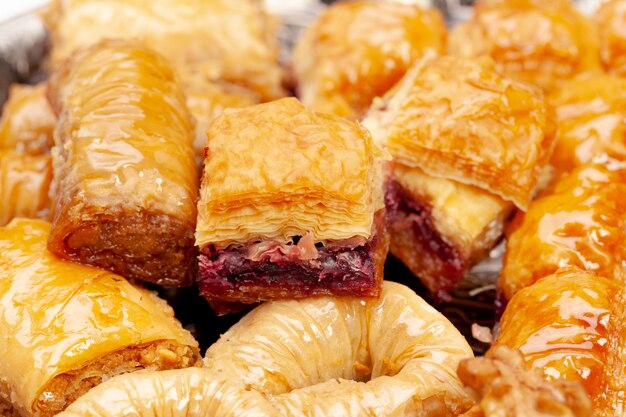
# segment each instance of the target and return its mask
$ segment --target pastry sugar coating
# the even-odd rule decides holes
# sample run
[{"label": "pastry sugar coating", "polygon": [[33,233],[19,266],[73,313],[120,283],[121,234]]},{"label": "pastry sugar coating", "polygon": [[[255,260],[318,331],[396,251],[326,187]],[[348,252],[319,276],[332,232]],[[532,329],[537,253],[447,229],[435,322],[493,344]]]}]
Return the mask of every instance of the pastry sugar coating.
[{"label": "pastry sugar coating", "polygon": [[174,317],[173,310],[154,293],[131,285],[122,277],[103,270],[66,261],[55,256],[45,248],[51,224],[40,220],[15,219],[7,226],[0,229],[0,335],[0,355],[4,358],[0,363],[0,402],[5,410],[12,408],[22,416],[51,416],[61,411],[69,404],[92,387],[112,376],[141,369],[169,369],[193,366],[199,359],[198,344]]},{"label": "pastry sugar coating", "polygon": [[387,187],[386,200],[390,215],[391,253],[401,260],[434,292],[447,292],[460,282],[469,268],[479,261],[500,239],[505,221],[513,206],[526,207],[538,184],[540,173],[547,162],[553,146],[553,122],[542,93],[535,87],[503,78],[495,72],[493,62],[488,58],[437,57],[425,59],[416,63],[399,83],[380,100],[376,100],[363,123],[372,133],[375,140],[389,149],[395,161],[393,178]]},{"label": "pastry sugar coating", "polygon": [[623,284],[573,268],[560,271],[538,281],[534,284],[519,291],[508,304],[500,323],[500,333],[494,345],[519,349],[529,367],[540,369],[548,380],[563,378],[568,381],[577,381],[583,384],[592,401],[595,416],[610,416],[621,415],[625,409],[626,388],[625,381],[626,370],[624,321],[626,317]]},{"label": "pastry sugar coating", "polygon": [[623,198],[626,192],[626,170],[600,164],[580,166],[570,174],[561,178],[556,184],[531,204],[527,213],[518,212],[507,233],[507,246],[504,258],[504,263],[499,280],[499,288],[505,299],[510,299],[516,292],[565,266],[572,266],[623,282],[626,282],[626,251],[623,244],[625,235],[626,203]]},{"label": "pastry sugar coating", "polygon": [[47,219],[49,215],[50,201],[48,194],[50,185],[52,181],[52,164],[50,155],[31,155],[16,150],[0,149],[0,226],[4,226],[15,217],[23,217]]},{"label": "pastry sugar coating", "polygon": [[375,138],[387,147],[397,162],[405,166],[421,168],[427,174],[479,187],[497,195],[523,209],[527,207],[537,185],[539,176],[552,151],[554,139],[554,123],[542,93],[535,87],[505,78],[496,72],[493,61],[488,58],[467,58],[448,56],[419,60],[395,87],[373,105],[364,123]]},{"label": "pastry sugar coating", "polygon": [[167,58],[168,62],[178,71],[183,82],[189,77],[203,79],[207,81],[224,81],[244,86],[255,91],[266,101],[285,95],[282,86],[282,71],[278,63],[278,42],[276,36],[277,23],[263,9],[261,1],[252,0],[55,0],[49,8],[46,20],[51,33],[52,48],[51,59],[53,65],[60,62],[80,47],[84,47],[112,37],[130,39],[139,39]]},{"label": "pastry sugar coating", "polygon": [[393,179],[387,183],[385,197],[390,220],[389,227],[391,238],[390,252],[402,261],[431,291],[443,295],[454,288],[474,264],[478,263],[501,238],[505,222],[513,208],[513,205],[490,193],[474,186],[462,184],[451,180],[429,176],[418,168],[410,168],[397,163],[393,173]]},{"label": "pastry sugar coating", "polygon": [[185,99],[172,71],[163,58],[142,44],[126,41],[104,41],[74,55],[50,80],[50,94],[55,112],[59,115],[55,139],[54,157],[56,197],[53,207],[53,224],[48,247],[57,256],[109,269],[126,277],[167,285],[186,285],[192,283],[191,268],[195,255],[193,232],[195,228],[198,179],[193,150],[193,123],[185,105]]},{"label": "pastry sugar coating", "polygon": [[208,349],[204,365],[226,375],[232,375],[268,397],[284,416],[410,416],[427,409],[434,415],[457,415],[472,405],[455,374],[460,360],[473,356],[465,339],[449,321],[404,285],[385,281],[380,299],[348,297],[319,297],[300,300],[281,300],[265,303],[248,314]]},{"label": "pastry sugar coating", "polygon": [[383,1],[360,0],[335,4],[324,11],[310,27],[305,30],[294,51],[294,71],[301,100],[306,105],[316,110],[344,116],[356,117],[365,112],[375,97],[381,96],[399,80],[414,61],[423,56],[444,53],[447,33],[443,19],[436,9],[425,10],[417,6]]},{"label": "pastry sugar coating", "polygon": [[216,417],[275,417],[279,414],[269,401],[256,391],[248,389],[241,381],[205,368],[187,368],[183,369],[162,371],[140,371],[114,377],[91,390],[68,407],[59,417],[118,417],[133,416],[152,417],[175,416]]},{"label": "pastry sugar coating", "polygon": [[56,119],[49,105],[45,95],[45,83],[34,86],[16,84],[10,87],[9,98],[2,110],[2,116],[0,120],[0,149],[12,149],[22,152],[35,155],[48,153],[53,144],[53,135]]},{"label": "pastry sugar coating", "polygon": [[548,96],[548,101],[555,110],[558,129],[556,145],[550,164],[559,172],[570,171],[578,166],[591,162],[596,156],[605,155],[622,160],[626,160],[626,145],[624,141],[626,134],[626,79],[615,76],[598,73],[587,73],[578,76],[568,82]]},{"label": "pastry sugar coating", "polygon": [[339,117],[315,113],[308,110],[293,97],[242,109],[229,109],[214,121],[207,132],[207,151],[199,200],[196,242],[201,251],[198,284],[203,295],[210,300],[249,303],[271,298],[300,297],[317,294],[378,296],[388,244],[386,233],[382,181],[382,152],[374,145],[368,132],[357,123]]},{"label": "pastry sugar coating", "polygon": [[626,76],[626,1],[622,0],[609,0],[602,3],[597,11],[594,19],[598,33],[601,62],[606,70],[620,76]]},{"label": "pastry sugar coating", "polygon": [[494,59],[498,71],[511,78],[537,85],[545,91],[550,91],[560,86],[563,82],[579,73],[599,68],[597,40],[592,22],[578,12],[569,0],[544,1],[540,0],[483,0],[475,4],[473,16],[466,22],[459,25],[451,32],[449,40],[449,52],[454,55],[469,56],[487,55]]}]

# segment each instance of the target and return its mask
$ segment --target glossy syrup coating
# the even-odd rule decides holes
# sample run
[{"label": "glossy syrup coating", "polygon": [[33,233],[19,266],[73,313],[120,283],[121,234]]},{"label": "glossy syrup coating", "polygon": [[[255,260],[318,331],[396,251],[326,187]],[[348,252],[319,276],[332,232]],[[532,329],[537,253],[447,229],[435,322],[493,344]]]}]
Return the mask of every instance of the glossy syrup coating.
[{"label": "glossy syrup coating", "polygon": [[305,30],[294,51],[294,69],[302,102],[313,109],[339,115],[356,117],[364,113],[375,97],[381,96],[399,80],[414,61],[425,55],[444,53],[447,34],[443,19],[436,9],[426,10],[414,5],[400,4],[389,1],[358,0],[349,2],[340,2],[327,8],[309,28]]},{"label": "glossy syrup coating", "polygon": [[53,144],[53,134],[56,118],[49,105],[45,95],[46,85],[42,84],[34,86],[16,84],[10,87],[9,98],[2,109],[0,121],[0,149],[14,149],[18,151],[35,155],[44,153],[48,153]]},{"label": "glossy syrup coating", "polygon": [[[65,261],[45,250],[50,224],[40,220],[15,219],[7,226],[0,229],[0,332],[3,336],[0,340],[0,369],[2,398],[9,399],[23,416],[46,415],[40,407],[50,397],[64,393],[48,392],[47,388],[54,378],[69,373],[69,377],[99,358],[125,348],[166,339],[177,345],[190,348],[198,355],[197,342],[176,320],[172,309],[154,293],[131,285],[123,278],[103,270]],[[89,376],[106,376],[109,371],[105,367]],[[70,383],[65,390],[73,388]]]},{"label": "glossy syrup coating", "polygon": [[51,157],[47,155],[31,155],[15,150],[0,149],[0,226],[4,226],[15,217],[26,217],[48,219],[50,207],[49,190],[53,175]]},{"label": "glossy syrup coating", "polygon": [[264,11],[262,2],[257,0],[53,0],[46,13],[46,22],[51,34],[52,47],[51,60],[54,67],[80,47],[85,47],[111,37],[141,40],[167,58],[168,62],[179,74],[184,82],[188,79],[200,78],[207,82],[225,81],[249,88],[257,93],[265,100],[270,100],[283,96],[285,92],[281,85],[283,72],[278,64],[278,41],[276,37],[277,22]]},{"label": "glossy syrup coating", "polygon": [[626,0],[609,0],[602,3],[596,13],[595,20],[599,38],[600,56],[603,66],[610,72],[620,76],[626,76]]},{"label": "glossy syrup coating", "polygon": [[509,229],[503,268],[499,280],[499,287],[506,299],[510,299],[516,292],[525,287],[565,266],[572,266],[614,279],[618,282],[626,282],[626,248],[623,244],[625,236],[626,202],[623,197],[626,193],[626,172],[623,168],[613,170],[604,164],[582,166],[565,176],[531,204],[527,213],[518,212]]},{"label": "glossy syrup coating", "polygon": [[449,321],[407,287],[393,282],[385,282],[380,299],[327,297],[267,302],[249,313],[208,349],[205,359],[205,366],[226,375],[231,375],[270,398],[282,416],[308,416],[312,417],[349,416],[398,417],[419,415],[425,409],[431,410],[432,415],[456,415],[466,410],[471,404],[456,375],[456,368],[461,360],[472,356],[471,349],[463,337]]},{"label": "glossy syrup coating", "polygon": [[507,76],[539,86],[547,92],[559,87],[564,81],[579,73],[599,67],[598,49],[594,26],[587,18],[580,14],[568,0],[485,0],[477,3],[474,9],[474,13],[470,20],[457,26],[450,34],[449,52],[456,55],[467,56],[489,55],[495,60],[497,70]]},{"label": "glossy syrup coating", "polygon": [[569,381],[580,381],[592,399],[595,415],[600,417],[622,415],[626,410],[626,404],[624,348],[626,341],[624,329],[624,295],[622,285],[597,275],[572,268],[557,272],[518,292],[508,304],[500,323],[500,333],[494,346],[506,346],[520,350],[527,364],[542,371],[548,380],[563,378]]},{"label": "glossy syrup coating", "polygon": [[55,138],[54,161],[56,194],[53,209],[53,225],[48,248],[59,256],[107,268],[127,277],[168,285],[190,284],[190,265],[193,259],[193,234],[195,227],[198,178],[193,149],[193,124],[180,86],[166,60],[141,43],[120,40],[103,42],[80,51],[67,61],[51,78],[49,95],[55,111],[59,116]]},{"label": "glossy syrup coating", "polygon": [[593,158],[603,155],[626,161],[626,78],[599,73],[585,73],[567,82],[548,96],[548,101],[555,110],[557,122],[557,143],[550,163],[557,172],[569,171],[580,165],[591,162]]},{"label": "glossy syrup coating", "polygon": [[526,208],[537,185],[539,176],[551,153],[554,141],[554,126],[552,114],[546,103],[542,92],[534,86],[506,78],[496,72],[494,61],[487,57],[473,58],[446,56],[420,60],[415,63],[402,80],[380,100],[375,101],[363,123],[370,131],[375,140],[387,147],[397,163],[422,169],[426,174],[476,186],[515,204],[519,208]]}]

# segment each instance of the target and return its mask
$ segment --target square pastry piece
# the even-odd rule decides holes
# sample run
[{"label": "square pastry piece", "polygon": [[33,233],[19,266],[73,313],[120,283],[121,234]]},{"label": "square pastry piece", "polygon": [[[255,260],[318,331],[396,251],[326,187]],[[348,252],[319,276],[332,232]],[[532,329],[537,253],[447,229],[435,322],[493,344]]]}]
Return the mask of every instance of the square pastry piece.
[{"label": "square pastry piece", "polygon": [[441,57],[417,62],[397,85],[382,99],[376,100],[364,122],[377,142],[387,147],[394,157],[394,179],[387,184],[386,200],[390,214],[391,252],[408,266],[432,291],[442,294],[451,289],[460,282],[469,268],[480,260],[500,239],[504,223],[513,207],[526,208],[538,184],[540,175],[553,147],[553,124],[542,93],[538,88],[501,77],[494,69],[493,61],[488,58]]},{"label": "square pastry piece", "polygon": [[210,301],[249,303],[276,298],[295,298],[321,294],[363,296],[377,296],[380,290],[388,244],[385,228],[385,213],[382,186],[382,154],[374,144],[368,132],[359,124],[334,116],[319,114],[308,110],[293,97],[242,109],[228,109],[211,124],[207,132],[207,147],[198,210],[196,242],[200,249],[198,283],[201,293]]}]

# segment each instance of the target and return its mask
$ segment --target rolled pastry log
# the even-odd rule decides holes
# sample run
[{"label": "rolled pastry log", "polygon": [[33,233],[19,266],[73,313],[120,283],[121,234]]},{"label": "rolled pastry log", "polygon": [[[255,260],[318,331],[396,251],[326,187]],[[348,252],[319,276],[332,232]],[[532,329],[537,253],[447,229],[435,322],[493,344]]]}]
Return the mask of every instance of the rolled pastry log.
[{"label": "rolled pastry log", "polygon": [[105,41],[75,54],[50,80],[50,95],[54,110],[59,115],[54,152],[55,182],[57,193],[53,208],[53,224],[48,246],[50,251],[64,258],[101,267],[131,278],[172,286],[191,284],[191,267],[195,253],[193,235],[195,227],[198,179],[193,150],[193,123],[187,109],[182,91],[166,61],[143,44],[129,41]]},{"label": "rolled pastry log", "polygon": [[456,26],[450,33],[448,50],[451,54],[465,56],[489,56],[496,62],[497,70],[508,77],[537,85],[546,91],[550,91],[560,86],[568,79],[580,73],[599,68],[598,45],[593,25],[590,20],[580,13],[569,0],[538,1],[534,0],[487,0],[475,3],[473,15],[468,21]]},{"label": "rolled pastry log", "polygon": [[592,401],[596,417],[623,416],[626,411],[626,334],[624,330],[626,314],[623,284],[571,267],[544,278],[518,292],[509,302],[500,323],[500,333],[494,345],[519,349],[528,365],[541,371],[548,380],[563,378],[568,381],[578,381],[583,384]]},{"label": "rolled pastry log", "polygon": [[46,242],[50,227],[49,223],[39,220],[16,219],[0,230],[0,356],[0,402],[6,410],[12,407],[23,416],[53,416],[95,385],[115,375],[142,369],[169,369],[193,366],[199,361],[198,344],[174,317],[172,309],[153,292],[132,286],[123,278],[103,270],[69,262],[58,258],[46,250]]},{"label": "rolled pastry log", "polygon": [[130,416],[153,417],[180,417],[184,416],[205,417],[276,417],[278,414],[269,401],[256,391],[248,389],[242,382],[230,376],[204,368],[189,368],[185,369],[162,371],[142,371],[114,377],[91,390],[71,405],[57,417],[126,417]]},{"label": "rolled pastry log", "polygon": [[626,76],[626,32],[623,31],[626,26],[626,0],[609,0],[602,3],[598,9],[594,18],[598,32],[600,51],[600,56],[603,66],[610,72],[620,76]]},{"label": "rolled pastry log", "polygon": [[499,289],[506,300],[511,299],[515,293],[563,267],[572,266],[626,283],[626,248],[623,243],[626,229],[626,203],[623,198],[626,193],[626,169],[618,165],[591,164],[581,166],[568,175],[564,176],[532,203],[526,213],[518,212],[509,229],[503,267],[499,279]]},{"label": "rolled pastry log", "polygon": [[17,151],[34,155],[48,153],[53,144],[53,135],[56,119],[45,95],[46,87],[43,83],[35,86],[23,85],[14,85],[10,88],[9,97],[2,110],[2,116],[0,120],[0,149],[13,149]]},{"label": "rolled pastry log", "polygon": [[52,168],[51,157],[45,154],[37,155],[31,155],[16,150],[0,149],[0,226],[4,226],[15,217],[24,217],[48,219],[50,204],[48,193],[52,178]]},{"label": "rolled pastry log", "polygon": [[437,9],[423,9],[417,5],[383,1],[360,0],[335,3],[324,11],[311,26],[305,29],[295,48],[293,63],[300,98],[305,105],[314,110],[341,116],[359,117],[366,111],[375,97],[383,95],[401,78],[414,61],[426,55],[436,55],[445,52],[447,33],[444,21]]},{"label": "rolled pastry log", "polygon": [[385,281],[380,299],[340,298],[327,297],[267,302],[253,310],[221,337],[207,352],[204,363],[207,367],[240,379],[247,385],[269,397],[284,416],[408,416],[430,407],[444,413],[460,413],[471,405],[455,373],[460,359],[472,357],[472,352],[466,341],[450,322],[405,286]]}]

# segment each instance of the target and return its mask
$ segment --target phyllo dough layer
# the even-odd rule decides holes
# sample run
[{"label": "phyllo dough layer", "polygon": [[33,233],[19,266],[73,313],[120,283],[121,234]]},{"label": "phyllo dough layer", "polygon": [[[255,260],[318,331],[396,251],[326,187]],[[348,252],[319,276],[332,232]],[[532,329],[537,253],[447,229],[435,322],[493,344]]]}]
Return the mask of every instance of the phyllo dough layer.
[{"label": "phyllo dough layer", "polygon": [[46,243],[50,227],[49,223],[38,220],[17,219],[0,230],[0,335],[0,357],[0,400],[11,403],[22,416],[51,416],[63,410],[67,405],[92,387],[116,374],[142,369],[167,369],[193,366],[199,358],[197,341],[175,320],[172,309],[152,292],[132,286],[123,278],[103,270],[65,261],[46,250]]},{"label": "phyllo dough layer", "polygon": [[446,44],[446,30],[443,18],[436,9],[427,10],[414,5],[385,1],[360,0],[348,2],[338,2],[327,9],[305,30],[294,51],[294,71],[301,100],[306,106],[316,110],[344,116],[359,116],[365,112],[375,97],[382,95],[398,81],[415,60],[425,55],[436,55],[444,52]]},{"label": "phyllo dough layer", "polygon": [[595,21],[599,39],[600,56],[603,66],[610,72],[620,76],[626,76],[626,30],[626,0],[609,0],[602,2],[595,15]]},{"label": "phyllo dough layer", "polygon": [[109,269],[126,277],[168,285],[191,284],[190,268],[194,255],[193,233],[195,226],[198,179],[193,150],[193,123],[185,104],[185,99],[172,71],[164,59],[143,44],[125,41],[105,41],[75,54],[50,80],[50,94],[54,110],[59,116],[55,139],[54,158],[56,198],[53,208],[53,225],[48,248],[59,256]]},{"label": "phyllo dough layer", "polygon": [[198,206],[198,222],[195,241],[201,249],[208,245],[223,248],[233,243],[246,243],[259,239],[275,239],[285,243],[290,242],[292,237],[311,233],[315,242],[348,239],[356,237],[367,239],[371,236],[375,212],[383,208],[381,167],[377,157],[380,153],[372,142],[369,133],[358,124],[336,117],[307,111],[294,97],[238,110],[228,110],[214,121],[207,132],[207,151]]},{"label": "phyllo dough layer", "polygon": [[624,243],[626,236],[626,169],[598,164],[582,166],[562,178],[550,189],[532,203],[526,213],[519,212],[514,219],[507,234],[507,247],[498,286],[506,299],[510,299],[516,292],[565,266],[577,267],[622,282],[626,282],[626,247]]},{"label": "phyllo dough layer", "polygon": [[553,123],[542,93],[536,87],[503,78],[495,70],[493,61],[488,58],[441,57],[419,61],[382,100],[375,102],[364,123],[374,137],[388,147],[397,162],[410,167],[419,167],[429,175],[451,179],[462,183],[476,186],[497,195],[523,209],[527,207],[538,181],[539,174],[550,156],[553,142]]}]

